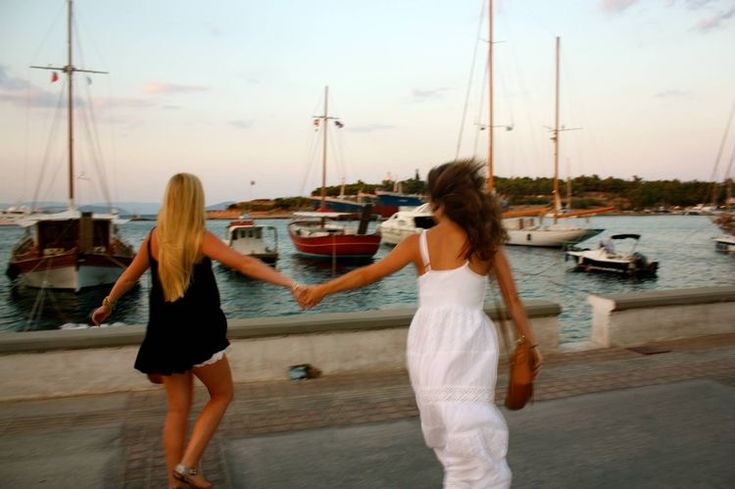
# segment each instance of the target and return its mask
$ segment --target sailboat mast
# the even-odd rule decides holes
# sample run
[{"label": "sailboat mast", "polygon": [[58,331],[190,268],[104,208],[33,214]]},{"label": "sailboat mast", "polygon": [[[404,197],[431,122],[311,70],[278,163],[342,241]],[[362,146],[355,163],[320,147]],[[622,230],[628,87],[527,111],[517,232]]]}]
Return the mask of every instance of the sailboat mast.
[{"label": "sailboat mast", "polygon": [[556,43],[555,72],[555,122],[552,139],[554,144],[554,167],[553,190],[554,207],[555,209],[554,217],[555,223],[558,214],[561,210],[561,204],[559,186],[559,164],[558,160],[559,156],[559,104],[560,82],[559,66],[560,54],[560,37],[556,36]]},{"label": "sailboat mast", "polygon": [[67,25],[67,45],[68,63],[65,69],[68,85],[67,113],[68,117],[68,175],[69,209],[75,209],[74,182],[74,155],[73,110],[73,75],[72,52],[72,18],[73,0],[68,0]]},{"label": "sailboat mast", "polygon": [[488,134],[487,179],[487,189],[488,193],[495,193],[494,183],[493,152],[493,135],[494,131],[493,108],[493,20],[493,0],[488,0],[488,91]]},{"label": "sailboat mast", "polygon": [[325,86],[325,94],[323,122],[323,140],[322,163],[322,180],[321,197],[320,210],[325,211],[326,209],[326,173],[327,151],[328,116],[328,86]]}]

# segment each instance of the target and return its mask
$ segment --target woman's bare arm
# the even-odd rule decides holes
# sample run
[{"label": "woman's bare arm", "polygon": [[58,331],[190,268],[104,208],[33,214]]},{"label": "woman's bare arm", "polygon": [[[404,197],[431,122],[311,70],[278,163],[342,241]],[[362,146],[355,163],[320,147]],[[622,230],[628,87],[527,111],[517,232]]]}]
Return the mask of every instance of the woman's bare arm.
[{"label": "woman's bare arm", "polygon": [[293,290],[299,285],[296,282],[259,260],[255,258],[244,255],[236,251],[231,248],[209,231],[206,231],[202,241],[202,253],[210,258],[238,271],[243,274],[257,279],[277,285],[289,288]]},{"label": "woman's bare arm", "polygon": [[304,301],[310,307],[315,305],[328,295],[351,289],[359,288],[379,280],[401,269],[411,262],[415,262],[417,258],[418,241],[419,235],[412,235],[402,241],[386,256],[373,264],[359,268],[328,282],[309,288],[305,293]]},{"label": "woman's bare arm", "polygon": [[148,241],[151,236],[147,236],[143,241],[136,255],[131,263],[122,273],[113,286],[110,292],[101,306],[92,313],[92,320],[94,324],[98,325],[109,316],[112,311],[114,304],[134,286],[142,275],[150,266],[148,251]]}]

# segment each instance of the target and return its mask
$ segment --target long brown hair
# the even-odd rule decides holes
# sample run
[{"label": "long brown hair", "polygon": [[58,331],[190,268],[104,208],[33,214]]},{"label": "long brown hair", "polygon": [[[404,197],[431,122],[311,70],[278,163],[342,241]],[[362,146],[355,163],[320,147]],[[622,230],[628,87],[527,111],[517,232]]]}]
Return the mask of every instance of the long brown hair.
[{"label": "long brown hair", "polygon": [[462,252],[466,260],[474,256],[484,261],[492,259],[499,246],[507,240],[507,234],[502,225],[500,209],[496,197],[484,191],[485,179],[482,173],[484,165],[474,160],[459,160],[434,167],[428,174],[428,188],[430,201],[434,207],[441,206],[445,215],[464,230],[467,236],[467,242]]},{"label": "long brown hair", "polygon": [[194,265],[199,259],[200,246],[205,230],[204,190],[200,181],[194,174],[180,173],[171,177],[167,186],[163,204],[159,212],[157,222],[159,273],[165,301],[173,302],[183,296],[190,283]]}]

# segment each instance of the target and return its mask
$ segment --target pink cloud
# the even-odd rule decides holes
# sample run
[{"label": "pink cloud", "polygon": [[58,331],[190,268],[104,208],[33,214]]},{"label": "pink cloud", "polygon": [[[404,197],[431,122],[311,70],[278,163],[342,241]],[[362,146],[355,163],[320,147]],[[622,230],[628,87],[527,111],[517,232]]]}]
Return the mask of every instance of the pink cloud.
[{"label": "pink cloud", "polygon": [[606,13],[611,14],[617,14],[621,13],[630,7],[639,0],[601,0],[600,8]]},{"label": "pink cloud", "polygon": [[735,16],[735,7],[731,7],[730,9],[724,12],[720,12],[713,15],[709,17],[703,19],[697,23],[694,27],[694,29],[700,32],[707,32],[715,29],[721,26],[724,21],[729,19]]},{"label": "pink cloud", "polygon": [[147,93],[156,94],[190,93],[207,91],[209,88],[204,86],[192,85],[182,85],[164,82],[150,82],[145,85],[143,89]]}]

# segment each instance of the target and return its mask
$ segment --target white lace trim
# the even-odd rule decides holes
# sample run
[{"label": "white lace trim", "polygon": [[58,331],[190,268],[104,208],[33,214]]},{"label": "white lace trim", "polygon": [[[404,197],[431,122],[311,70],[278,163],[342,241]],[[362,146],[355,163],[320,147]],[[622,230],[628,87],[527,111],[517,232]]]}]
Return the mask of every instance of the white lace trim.
[{"label": "white lace trim", "polygon": [[225,348],[225,349],[215,353],[207,360],[201,363],[192,366],[197,368],[213,364],[221,360],[229,349],[229,347]]},{"label": "white lace trim", "polygon": [[428,403],[446,401],[479,401],[494,402],[494,390],[488,387],[466,386],[440,386],[436,387],[416,387],[416,396],[418,402],[426,402]]}]

